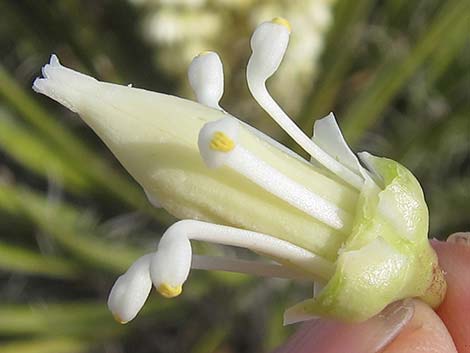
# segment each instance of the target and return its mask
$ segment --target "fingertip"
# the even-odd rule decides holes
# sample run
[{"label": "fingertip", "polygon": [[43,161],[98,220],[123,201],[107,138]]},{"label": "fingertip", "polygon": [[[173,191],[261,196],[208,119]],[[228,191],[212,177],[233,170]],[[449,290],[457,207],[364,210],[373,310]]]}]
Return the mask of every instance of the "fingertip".
[{"label": "fingertip", "polygon": [[470,245],[470,233],[457,233],[450,235],[447,242],[432,241],[432,245],[438,254],[440,266],[444,271],[448,287],[444,301],[438,309],[437,312],[449,331],[456,345],[459,352],[470,352],[470,321],[468,320],[470,311]]},{"label": "fingertip", "polygon": [[304,324],[289,340],[287,343],[277,349],[274,353],[311,353],[315,352],[328,353],[361,353],[366,352],[370,353],[379,352],[397,337],[397,336],[413,317],[414,303],[410,300],[395,303],[386,308],[382,313],[364,322],[357,324],[342,323],[336,321],[323,319],[313,320]]},{"label": "fingertip", "polygon": [[443,322],[430,307],[422,302],[415,300],[415,311],[412,320],[406,326],[399,335],[382,353],[407,353],[428,352],[451,353],[458,353],[450,335]]}]

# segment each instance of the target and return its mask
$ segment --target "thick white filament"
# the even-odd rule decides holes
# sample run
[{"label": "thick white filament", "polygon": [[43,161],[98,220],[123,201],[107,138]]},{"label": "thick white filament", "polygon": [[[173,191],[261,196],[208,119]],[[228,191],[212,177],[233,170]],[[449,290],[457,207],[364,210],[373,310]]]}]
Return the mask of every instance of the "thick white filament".
[{"label": "thick white filament", "polygon": [[317,195],[306,188],[302,184],[297,183],[255,156],[238,144],[229,155],[226,161],[226,165],[235,170],[266,190],[298,209],[304,212],[331,227],[345,233],[349,233],[352,226],[352,216],[341,208]]},{"label": "thick white filament", "polygon": [[[183,239],[202,241],[244,248],[248,249],[286,263],[297,269],[310,275],[312,279],[316,279],[324,282],[333,274],[334,268],[333,264],[323,258],[295,245],[283,240],[275,238],[266,234],[194,220],[184,220],[176,223],[167,230],[161,239],[156,256],[162,251],[173,248],[172,243],[177,244],[183,244],[187,243]],[[167,259],[166,270],[162,269],[166,272],[170,269],[175,272],[184,272],[186,269],[180,269],[181,265],[190,266],[188,259],[184,259],[169,254],[165,254]],[[151,272],[159,272],[159,268],[151,268]]]},{"label": "thick white filament", "polygon": [[[300,210],[329,226],[346,234],[350,232],[352,225],[352,216],[341,208],[316,194],[291,179],[251,153],[237,142],[239,123],[227,117],[219,120],[205,124],[199,134],[198,146],[202,157],[208,167],[215,168],[225,165],[234,170],[267,191]],[[230,150],[218,150],[213,147],[214,137],[222,132],[224,141],[235,146]]]},{"label": "thick white filament", "polygon": [[248,63],[246,76],[249,89],[255,99],[260,105],[276,122],[279,126],[307,152],[322,165],[347,183],[358,189],[362,189],[363,181],[362,177],[351,170],[336,160],[323,150],[308,137],[304,133],[280,107],[271,96],[266,88],[265,81],[272,76],[279,66],[286,50],[289,39],[289,28],[273,20],[273,22],[266,22],[260,25],[253,34],[250,42],[252,50],[252,54]]},{"label": "thick white filament", "polygon": [[269,94],[265,86],[265,81],[257,80],[256,75],[250,73],[250,66],[248,63],[247,78],[248,84],[250,91],[255,99],[266,112],[278,123],[280,127],[304,149],[308,153],[317,161],[327,169],[344,181],[357,189],[361,189],[363,182],[362,177],[358,175],[332,157],[324,151],[307,136],[290,118],[279,106]]}]

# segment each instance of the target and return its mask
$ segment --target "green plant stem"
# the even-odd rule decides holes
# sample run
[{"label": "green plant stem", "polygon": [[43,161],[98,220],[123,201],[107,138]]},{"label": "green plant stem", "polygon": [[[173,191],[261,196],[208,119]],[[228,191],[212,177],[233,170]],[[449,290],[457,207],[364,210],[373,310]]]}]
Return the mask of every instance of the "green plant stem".
[{"label": "green plant stem", "polygon": [[230,333],[231,328],[227,325],[223,325],[221,326],[219,325],[204,333],[194,345],[192,349],[191,348],[191,353],[207,353],[216,352],[218,348],[227,337]]},{"label": "green plant stem", "polygon": [[26,249],[22,247],[15,246],[0,242],[0,268],[9,272],[19,272],[34,275],[38,275],[50,277],[54,277],[68,279],[75,278],[79,272],[78,267],[70,261],[49,255],[42,255]]},{"label": "green plant stem", "polygon": [[121,244],[115,245],[102,239],[96,233],[96,229],[85,221],[79,210],[60,202],[52,202],[43,196],[35,193],[28,189],[4,184],[0,184],[0,208],[5,205],[5,210],[12,212],[12,208],[38,227],[41,231],[49,235],[86,264],[92,267],[117,273],[123,273],[135,259],[142,255],[142,251]]},{"label": "green plant stem", "polygon": [[2,345],[0,348],[0,353],[78,353],[88,351],[89,347],[89,343],[83,341],[83,340],[67,338],[51,338],[47,339],[35,339],[19,341],[11,341]]},{"label": "green plant stem", "polygon": [[367,129],[379,120],[380,116],[403,86],[422,64],[440,48],[441,44],[455,31],[461,31],[461,22],[468,22],[468,17],[470,6],[470,2],[463,0],[457,1],[448,1],[444,3],[427,30],[408,55],[404,57],[386,62],[383,66],[375,75],[373,79],[345,113],[342,127],[348,141],[352,144],[356,143]]},{"label": "green plant stem", "polygon": [[334,24],[327,37],[326,41],[327,45],[322,56],[323,68],[317,80],[318,84],[314,85],[311,91],[307,97],[297,120],[298,124],[306,131],[311,132],[314,117],[320,118],[327,115],[330,111],[334,101],[347,73],[353,62],[352,58],[355,53],[356,47],[360,39],[360,29],[370,11],[373,2],[370,0],[361,0],[355,1],[341,0],[336,4]]},{"label": "green plant stem", "polygon": [[68,189],[76,193],[85,192],[92,190],[93,186],[88,178],[84,177],[83,173],[77,173],[76,169],[70,159],[66,159],[55,150],[34,132],[29,129],[17,119],[14,119],[6,110],[0,109],[0,148],[22,165],[46,179],[51,178],[57,182],[68,186]]}]

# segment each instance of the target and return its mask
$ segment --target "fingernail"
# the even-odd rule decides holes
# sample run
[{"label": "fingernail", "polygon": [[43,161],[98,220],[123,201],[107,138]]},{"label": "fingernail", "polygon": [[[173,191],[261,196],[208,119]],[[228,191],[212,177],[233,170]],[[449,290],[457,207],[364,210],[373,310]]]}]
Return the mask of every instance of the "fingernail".
[{"label": "fingernail", "polygon": [[397,336],[413,317],[414,311],[414,304],[412,300],[405,300],[390,305],[378,315],[362,323],[356,324],[351,324],[341,323],[330,320],[319,320],[309,323],[304,324],[300,330],[283,346],[277,349],[274,353],[305,353],[309,352],[336,353],[344,352],[353,353],[372,353],[381,351],[385,347]]},{"label": "fingernail", "polygon": [[452,234],[448,237],[447,242],[457,244],[463,245],[470,246],[470,232],[458,232]]},{"label": "fingernail", "polygon": [[372,320],[377,320],[371,324],[377,327],[375,342],[371,342],[370,349],[371,352],[378,352],[385,348],[402,330],[410,321],[412,319],[414,312],[414,304],[412,300],[408,299],[391,304]]}]

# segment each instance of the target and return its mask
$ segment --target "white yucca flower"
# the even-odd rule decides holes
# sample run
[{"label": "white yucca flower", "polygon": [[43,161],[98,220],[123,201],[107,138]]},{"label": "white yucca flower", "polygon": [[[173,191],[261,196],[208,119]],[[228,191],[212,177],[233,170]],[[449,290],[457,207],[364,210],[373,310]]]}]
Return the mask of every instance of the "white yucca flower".
[{"label": "white yucca flower", "polygon": [[[393,301],[408,297],[419,297],[434,306],[439,305],[445,291],[445,283],[434,252],[427,241],[428,213],[420,185],[408,170],[394,161],[364,153],[359,155],[367,170],[347,145],[332,114],[316,122],[312,139],[307,137],[274,100],[266,88],[266,80],[276,72],[286,51],[290,36],[290,25],[285,19],[276,18],[258,26],[250,39],[252,52],[246,71],[248,86],[257,103],[312,157],[309,162],[223,110],[219,104],[224,87],[222,62],[215,52],[206,52],[196,57],[189,68],[189,80],[199,103],[172,96],[102,82],[62,66],[54,55],[43,69],[43,78],[35,79],[33,89],[52,98],[79,114],[103,140],[133,177],[139,182],[154,205],[165,209],[182,220],[171,226],[163,235],[155,251],[140,258],[116,282],[109,296],[108,306],[119,322],[126,322],[134,318],[143,305],[153,285],[165,298],[180,295],[191,268],[235,271],[259,275],[312,280],[324,287],[315,296],[287,309],[284,323],[298,322],[319,315],[350,321],[364,320],[376,314]],[[245,248],[270,259],[270,263],[193,255],[190,243],[194,240]]]},{"label": "white yucca flower", "polygon": [[214,33],[220,32],[222,28],[222,19],[214,13],[199,10],[182,13],[176,9],[163,9],[148,16],[146,23],[146,36],[153,42],[163,45],[170,45],[181,44],[184,40],[187,45],[193,40],[197,40],[201,38],[206,38],[213,37]]}]

